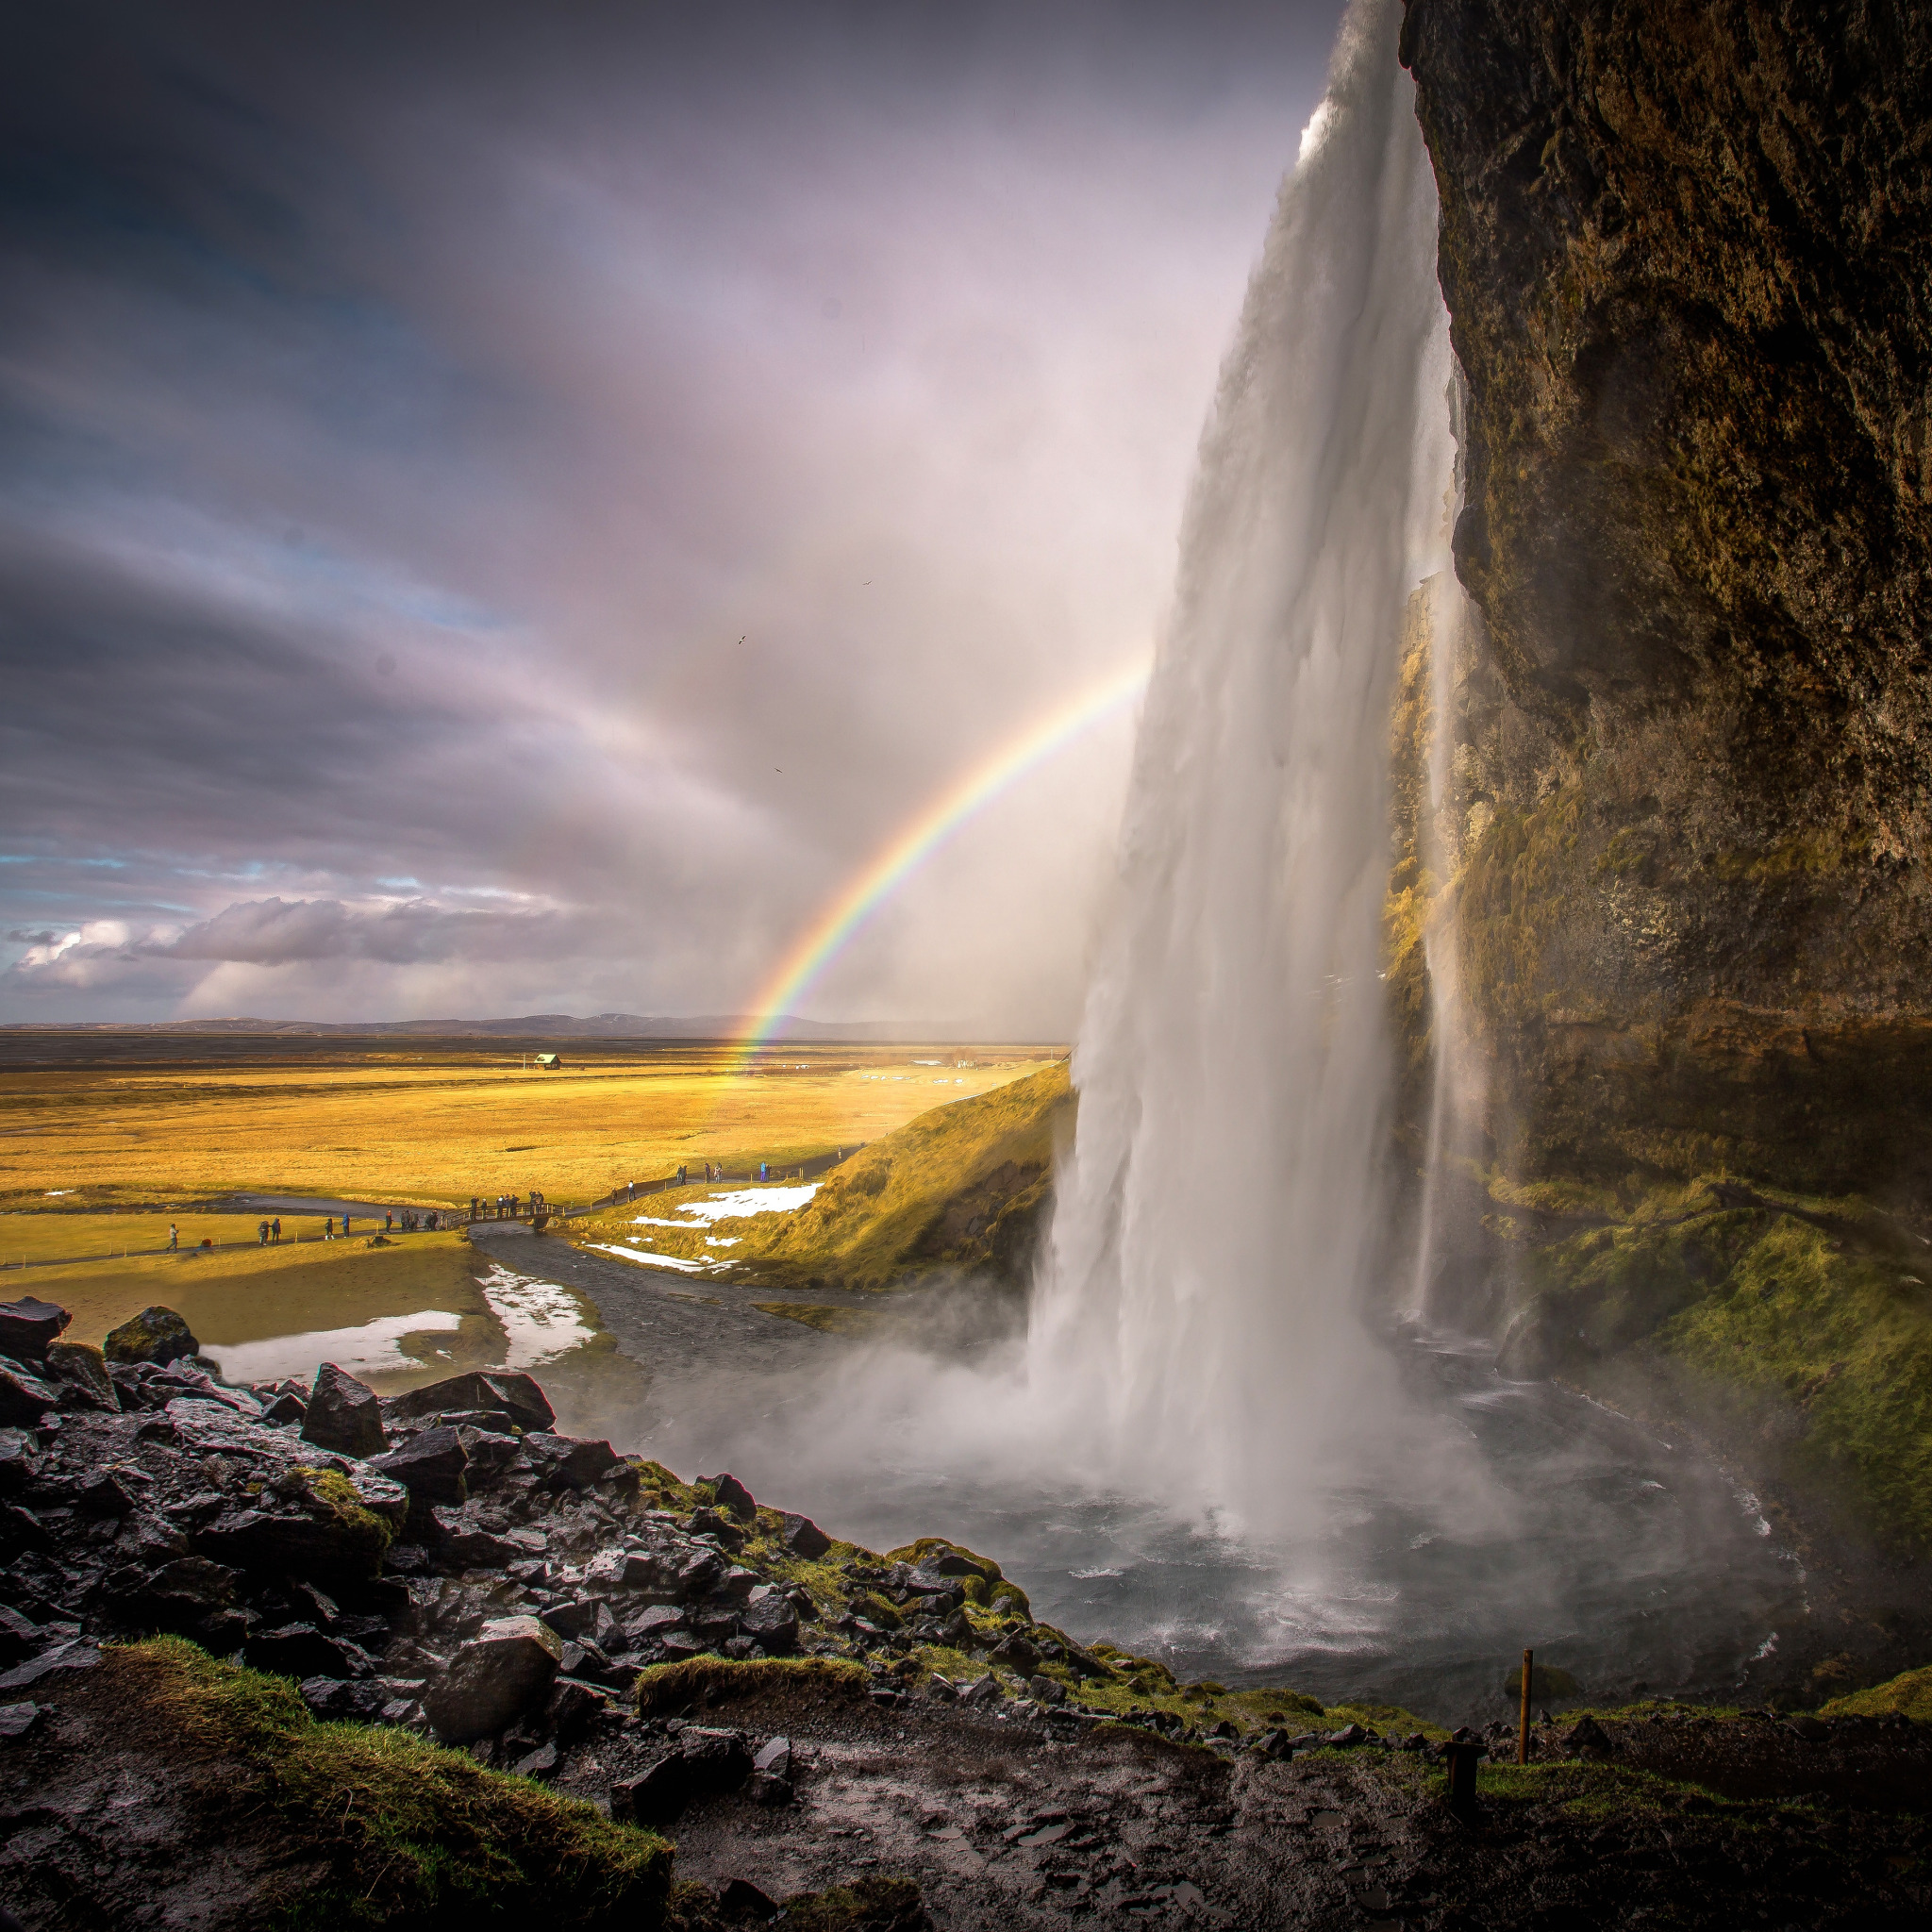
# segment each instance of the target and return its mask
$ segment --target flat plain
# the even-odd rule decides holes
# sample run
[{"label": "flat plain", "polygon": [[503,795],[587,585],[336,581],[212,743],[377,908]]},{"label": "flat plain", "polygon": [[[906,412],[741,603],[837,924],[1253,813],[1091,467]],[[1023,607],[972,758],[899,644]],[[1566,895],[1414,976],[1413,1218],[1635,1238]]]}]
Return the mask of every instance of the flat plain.
[{"label": "flat plain", "polygon": [[[7,1029],[0,1053],[0,1258],[13,1246],[8,1223],[21,1211],[192,1208],[247,1193],[446,1207],[537,1190],[558,1204],[587,1202],[622,1184],[711,1162],[741,1174],[769,1160],[775,1169],[877,1138],[941,1102],[982,1092],[1048,1063],[1057,1050],[1016,1047],[788,1045],[742,1062],[727,1042],[436,1040],[411,1037],[143,1035]],[[562,1070],[536,1070],[529,1056],[558,1049]]]}]

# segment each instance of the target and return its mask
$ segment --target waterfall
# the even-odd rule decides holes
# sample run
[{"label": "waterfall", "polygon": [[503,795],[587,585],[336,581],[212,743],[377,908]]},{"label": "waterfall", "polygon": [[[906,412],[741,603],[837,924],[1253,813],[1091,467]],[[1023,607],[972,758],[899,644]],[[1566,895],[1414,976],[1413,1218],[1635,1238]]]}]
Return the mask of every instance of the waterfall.
[{"label": "waterfall", "polygon": [[1391,708],[1406,606],[1424,580],[1448,571],[1454,468],[1448,325],[1435,278],[1437,200],[1407,76],[1397,62],[1398,0],[1356,0],[1342,24],[1325,93],[1283,190],[1208,421],[1181,534],[1177,585],[1143,713],[1123,835],[1117,899],[1075,1045],[1079,1122],[1034,1301],[1026,1377],[1116,1482],[1257,1528],[1293,1526],[1358,1465],[1349,1445],[1388,1431],[1398,1406],[1394,1375],[1361,1318],[1365,1296],[1395,1269],[1387,1156],[1392,1067],[1378,956],[1390,852],[1387,777]]}]

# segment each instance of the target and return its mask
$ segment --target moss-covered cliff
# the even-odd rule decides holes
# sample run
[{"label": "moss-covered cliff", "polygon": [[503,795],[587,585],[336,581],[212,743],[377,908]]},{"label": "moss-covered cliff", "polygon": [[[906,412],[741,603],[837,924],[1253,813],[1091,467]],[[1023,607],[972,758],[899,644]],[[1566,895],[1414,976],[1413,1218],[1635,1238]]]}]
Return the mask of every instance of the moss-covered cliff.
[{"label": "moss-covered cliff", "polygon": [[[1407,0],[1402,45],[1441,195],[1440,274],[1467,388],[1457,569],[1481,617],[1452,688],[1456,732],[1445,821],[1459,843],[1397,921],[1453,943],[1458,1010],[1484,1071],[1468,1153],[1490,1247],[1510,1280],[1516,1358],[1605,1386],[1647,1365],[1653,1387],[1697,1388],[1780,1473],[1835,1472],[1865,1524],[1893,1542],[1932,1542],[1932,1507],[1887,1474],[1925,1433],[1932,1341],[1918,1235],[1932,1228],[1932,12],[1904,5],[1782,0]],[[1413,1020],[1430,1002],[1397,973],[1398,1008]]]}]

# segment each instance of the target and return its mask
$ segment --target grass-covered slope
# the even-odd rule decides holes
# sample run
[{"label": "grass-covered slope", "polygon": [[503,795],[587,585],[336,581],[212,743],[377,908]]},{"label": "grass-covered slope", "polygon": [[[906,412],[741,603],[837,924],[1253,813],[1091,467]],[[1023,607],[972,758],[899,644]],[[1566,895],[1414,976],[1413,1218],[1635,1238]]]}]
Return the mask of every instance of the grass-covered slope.
[{"label": "grass-covered slope", "polygon": [[258,1840],[271,1878],[251,1911],[257,1923],[287,1928],[491,1924],[541,1916],[546,1927],[658,1926],[671,1880],[671,1846],[648,1832],[611,1823],[588,1803],[553,1793],[534,1782],[487,1771],[469,1757],[397,1729],[316,1722],[290,1681],[217,1661],[182,1639],[164,1638],[106,1652],[80,1694],[90,1711],[125,1713],[113,1729],[120,1748],[165,1761],[192,1778],[218,1840]]},{"label": "grass-covered slope", "polygon": [[1024,1277],[1051,1191],[1055,1142],[1071,1129],[1074,1101],[1065,1062],[986,1093],[932,1109],[870,1145],[830,1173],[813,1200],[737,1261],[737,1273],[774,1283],[878,1291],[941,1269],[970,1271],[1016,1283]]},{"label": "grass-covered slope", "polygon": [[1492,1217],[1525,1291],[1501,1357],[1507,1373],[1554,1374],[1616,1398],[1634,1392],[1636,1376],[1670,1391],[1674,1411],[1701,1419],[1727,1442],[1747,1446],[1753,1471],[1833,1507],[1840,1523],[1900,1556],[1932,1549],[1932,1265],[1917,1239],[1858,1200],[1777,1195],[1717,1176],[1694,1183],[1614,1190],[1491,1183]]}]

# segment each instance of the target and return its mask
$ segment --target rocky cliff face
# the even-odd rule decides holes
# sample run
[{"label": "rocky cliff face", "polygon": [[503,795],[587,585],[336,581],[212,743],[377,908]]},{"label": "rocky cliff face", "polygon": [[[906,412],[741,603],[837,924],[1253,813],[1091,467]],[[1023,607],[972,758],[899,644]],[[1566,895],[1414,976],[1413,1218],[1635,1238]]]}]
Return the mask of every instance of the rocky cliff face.
[{"label": "rocky cliff face", "polygon": [[1901,5],[1676,4],[1676,0],[1408,0],[1403,41],[1443,201],[1440,271],[1469,392],[1457,569],[1483,615],[1500,690],[1470,719],[1464,772],[1484,826],[1462,885],[1465,985],[1501,1064],[1499,1132],[1524,1168],[1699,1171],[1723,1161],[1796,1185],[1932,1200],[1932,1149],[1908,1125],[1932,1090],[1926,855],[1932,847],[1932,687],[1924,642],[1932,574],[1932,16]]},{"label": "rocky cliff face", "polygon": [[[1831,1474],[1872,1518],[1886,1459],[1923,1454],[1932,1412],[1932,1357],[1917,1228],[1932,1224],[1932,904],[1925,863],[1932,849],[1932,13],[1904,4],[1756,0],[1407,0],[1402,45],[1441,195],[1440,275],[1468,389],[1457,569],[1482,620],[1453,668],[1456,740],[1440,862],[1407,921],[1453,950],[1460,1011],[1484,1074],[1471,1142],[1487,1240],[1507,1258],[1518,1359],[1604,1383],[1636,1353],[1747,1404],[1736,1429],[1782,1471]],[[1932,1513],[1902,1505],[1888,1525],[1909,1541],[1932,1535]],[[1888,1361],[1858,1367],[1860,1341],[1888,1331]]]}]

